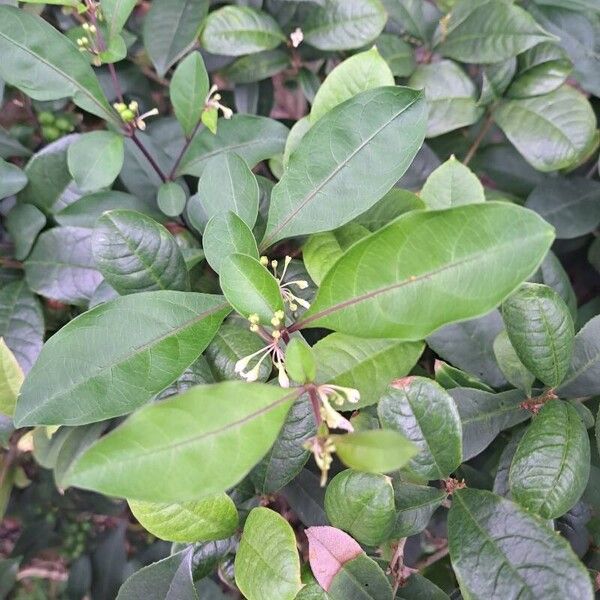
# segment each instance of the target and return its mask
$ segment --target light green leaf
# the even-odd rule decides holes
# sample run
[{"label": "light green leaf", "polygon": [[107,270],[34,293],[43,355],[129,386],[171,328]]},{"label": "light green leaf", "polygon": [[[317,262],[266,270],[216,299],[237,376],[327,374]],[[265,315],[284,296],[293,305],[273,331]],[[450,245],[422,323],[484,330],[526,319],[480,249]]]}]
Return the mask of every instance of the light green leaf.
[{"label": "light green leaf", "polygon": [[359,48],[374,40],[381,32],[387,20],[385,9],[379,0],[325,0],[322,6],[314,5],[307,15],[302,27],[305,42],[321,50],[342,50]]},{"label": "light green leaf", "polygon": [[97,222],[92,239],[92,250],[96,266],[110,285],[121,295],[131,294],[141,292],[167,289],[184,291],[189,288],[188,277],[184,259],[175,238],[161,225],[148,216],[130,210],[115,210],[104,213]]},{"label": "light green leaf", "polygon": [[0,413],[5,415],[12,416],[14,411],[18,394],[23,382],[24,377],[23,372],[14,355],[8,347],[2,337],[0,337]]},{"label": "light green leaf", "polygon": [[210,13],[205,23],[201,37],[201,43],[208,52],[221,55],[238,56],[273,49],[285,41],[285,37],[276,21],[267,13],[244,6],[225,6]]},{"label": "light green leaf", "polygon": [[423,342],[404,342],[395,340],[360,338],[340,333],[334,333],[317,342],[313,349],[317,366],[317,383],[330,383],[356,389],[360,392],[360,400],[356,403],[345,402],[342,409],[349,410],[378,403],[391,381],[407,375],[414,366],[425,348]]},{"label": "light green leaf", "polygon": [[493,392],[492,388],[480,380],[470,375],[464,371],[450,365],[442,360],[436,359],[434,363],[435,380],[446,390],[462,387],[472,388],[486,391]]},{"label": "light green leaf", "polygon": [[7,216],[5,222],[6,228],[9,233],[14,244],[14,255],[17,260],[24,260],[28,255],[39,234],[46,224],[46,217],[40,210],[31,204],[17,203],[11,210]]},{"label": "light green leaf", "polygon": [[568,543],[543,521],[517,505],[488,491],[471,489],[463,489],[454,493],[448,519],[448,536],[451,562],[463,594],[474,600],[514,597],[533,599],[542,598],[576,598],[580,600],[592,600],[594,596],[590,578],[586,568],[579,561]]},{"label": "light green leaf", "polygon": [[483,114],[483,108],[478,105],[475,84],[455,62],[448,60],[444,60],[436,63],[419,65],[407,83],[412,87],[424,90],[429,112],[428,116],[427,137],[435,137],[444,133],[475,123]]},{"label": "light green leaf", "polygon": [[191,542],[216,540],[228,537],[234,533],[238,523],[238,514],[234,502],[225,494],[219,494],[212,497],[208,497],[201,500],[173,504],[128,500],[129,506],[134,516],[145,529],[160,539],[176,542]]},{"label": "light green leaf", "polygon": [[397,431],[380,429],[331,436],[336,448],[336,452],[341,461],[351,469],[373,473],[383,473],[395,471],[406,465],[411,458],[418,452],[418,448]]},{"label": "light green leaf", "polygon": [[395,517],[394,492],[389,477],[380,474],[359,472],[350,470],[344,470],[336,475],[328,484],[325,496],[325,507],[329,521],[333,526],[346,531],[360,543],[371,546],[376,546],[388,539],[391,535]]},{"label": "light green leaf", "polygon": [[166,215],[172,217],[178,217],[183,211],[186,204],[186,193],[182,186],[174,182],[165,182],[158,188],[157,202],[159,209]]},{"label": "light green leaf", "polygon": [[314,382],[316,378],[317,366],[313,349],[300,336],[292,338],[286,347],[285,358],[286,370],[293,380],[301,384]]},{"label": "light green leaf", "polygon": [[508,381],[515,387],[530,395],[535,376],[523,365],[510,341],[507,332],[503,331],[494,339],[493,349],[498,365]]},{"label": "light green leaf", "polygon": [[576,409],[571,405],[559,400],[546,402],[525,432],[518,445],[510,467],[509,482],[512,498],[527,509],[546,519],[558,518],[572,508],[582,495],[588,482],[590,463],[590,445],[586,429]]},{"label": "light green leaf", "polygon": [[567,306],[557,293],[545,285],[532,283],[525,283],[502,304],[503,317],[509,339],[517,355],[525,367],[546,385],[556,387],[563,381],[570,364],[573,346],[574,330],[573,320]]},{"label": "light green leaf", "polygon": [[248,600],[292,600],[302,586],[300,578],[300,564],[294,532],[286,520],[274,511],[264,507],[258,507],[251,511],[246,521],[235,560],[235,580],[237,585]]},{"label": "light green leaf", "polygon": [[107,28],[107,37],[110,39],[118,35],[122,30],[137,3],[137,0],[101,0],[100,6]]},{"label": "light green leaf", "polygon": [[2,199],[17,193],[27,185],[27,175],[18,167],[0,158],[0,199]]},{"label": "light green leaf", "polygon": [[[421,94],[407,88],[397,87],[385,87],[360,93],[330,111],[311,128],[292,155],[282,178],[273,190],[266,233],[262,244],[265,248],[284,238],[334,229],[348,222],[375,204],[405,172],[422,143],[425,126],[425,103]],[[346,125],[350,122],[355,124],[350,130]],[[388,152],[391,145],[396,149],[393,153]]]},{"label": "light green leaf", "polygon": [[449,476],[462,462],[462,433],[460,416],[454,400],[439,384],[427,378],[410,376],[393,383],[378,405],[378,415],[383,427],[393,429],[405,435],[420,451],[406,466],[406,470],[425,480],[443,479]]},{"label": "light green leaf", "polygon": [[388,65],[378,52],[378,48],[374,47],[367,51],[356,54],[343,61],[328,75],[318,90],[311,107],[310,120],[313,124],[331,109],[361,92],[378,87],[394,85],[394,77]]},{"label": "light green leaf", "polygon": [[[266,453],[275,440],[290,407],[299,392],[266,384],[235,382],[224,382],[216,384],[194,387],[182,394],[144,407],[129,417],[123,424],[93,445],[74,466],[69,477],[69,484],[111,495],[155,502],[181,502],[199,499],[223,492],[239,482]],[[154,485],[158,476],[161,486]]]},{"label": "light green leaf", "polygon": [[[269,78],[282,71],[290,65],[290,54],[284,50],[278,49],[274,49],[247,55],[239,58],[222,70],[222,75],[235,84],[246,84],[255,83]],[[240,107],[236,97],[236,104],[239,112],[251,112]]]},{"label": "light green leaf", "polygon": [[144,20],[143,29],[143,41],[148,54],[154,65],[159,76],[163,77],[170,67],[188,51],[196,40],[201,24],[207,13],[209,5],[208,0],[154,0]]},{"label": "light green leaf", "polygon": [[211,340],[229,309],[221,296],[167,291],[159,291],[127,296],[102,304],[78,317],[66,325],[46,343],[34,367],[30,372],[22,389],[14,419],[20,426],[38,424],[83,424],[126,414],[145,403],[180,376],[198,357]]},{"label": "light green leaf", "polygon": [[419,195],[429,209],[441,209],[466,204],[484,202],[485,196],[483,188],[479,180],[471,170],[465,166],[452,155],[449,159],[430,174]]},{"label": "light green leaf", "polygon": [[531,15],[522,8],[512,3],[501,0],[458,0],[447,18],[439,25],[436,33],[435,50],[445,56],[467,63],[495,63],[515,56],[539,43],[556,39],[538,25]]},{"label": "light green leaf", "polygon": [[419,533],[427,527],[434,512],[441,504],[446,497],[444,491],[436,488],[409,483],[404,481],[399,477],[394,477],[393,482],[396,515],[393,531],[393,537],[398,539],[404,537],[408,537]]},{"label": "light green leaf", "polygon": [[269,325],[276,311],[283,310],[283,301],[277,280],[259,261],[250,256],[242,254],[231,254],[221,262],[220,279],[221,287],[226,298],[239,314],[247,318],[251,315],[257,314],[263,324]]},{"label": "light green leaf", "polygon": [[3,58],[0,68],[0,77],[9,84],[20,89],[33,99],[40,100],[53,100],[70,96],[79,107],[120,127],[121,121],[106,100],[99,83],[87,60],[74,44],[42,18],[14,7],[4,5],[0,7],[0,54]]},{"label": "light green leaf", "polygon": [[108,131],[96,131],[81,135],[68,148],[67,156],[69,171],[82,192],[92,192],[104,187],[109,187],[120,173],[124,159],[124,145],[122,136]]},{"label": "light green leaf", "polygon": [[566,168],[578,162],[580,156],[590,144],[596,132],[596,118],[589,102],[582,94],[573,88],[565,85],[548,94],[525,99],[503,101],[494,112],[495,121],[527,161],[537,170],[545,172]]},{"label": "light green leaf", "polygon": [[393,187],[373,206],[368,210],[355,218],[353,222],[363,226],[372,231],[380,229],[403,214],[411,211],[425,208],[424,202],[415,194],[409,191]]},{"label": "light green leaf", "polygon": [[230,211],[235,213],[251,229],[254,225],[258,214],[259,194],[259,188],[255,177],[241,157],[233,152],[213,157],[206,164],[199,181],[197,194],[191,197],[188,203],[187,211],[191,223],[198,231],[203,232],[206,225],[212,216],[225,214]]},{"label": "light green leaf", "polygon": [[[325,327],[353,335],[376,337],[394,337],[409,340],[421,339],[445,324],[485,314],[505,298],[538,267],[553,239],[552,229],[534,213],[513,205],[488,202],[461,206],[441,211],[421,211],[406,214],[379,231],[353,245],[327,274],[310,309],[295,327]],[[452,239],[455,231],[461,231],[460,239]],[[411,245],[403,243],[410,234]]]},{"label": "light green leaf", "polygon": [[227,212],[213,216],[206,225],[202,239],[206,260],[216,273],[220,272],[222,261],[232,254],[245,254],[254,258],[259,259],[257,244],[251,230],[241,218],[232,211]]}]

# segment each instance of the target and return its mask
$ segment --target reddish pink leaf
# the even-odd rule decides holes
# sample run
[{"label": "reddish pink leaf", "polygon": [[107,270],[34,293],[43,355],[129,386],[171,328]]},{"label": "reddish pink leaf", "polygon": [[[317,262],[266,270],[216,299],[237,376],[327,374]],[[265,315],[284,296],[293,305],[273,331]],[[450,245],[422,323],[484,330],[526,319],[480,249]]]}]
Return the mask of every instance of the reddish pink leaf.
[{"label": "reddish pink leaf", "polygon": [[363,552],[359,544],[350,536],[337,528],[326,526],[317,526],[305,529],[309,544],[309,560],[312,571],[317,581],[324,590],[328,591],[333,579],[345,563],[359,555]]}]

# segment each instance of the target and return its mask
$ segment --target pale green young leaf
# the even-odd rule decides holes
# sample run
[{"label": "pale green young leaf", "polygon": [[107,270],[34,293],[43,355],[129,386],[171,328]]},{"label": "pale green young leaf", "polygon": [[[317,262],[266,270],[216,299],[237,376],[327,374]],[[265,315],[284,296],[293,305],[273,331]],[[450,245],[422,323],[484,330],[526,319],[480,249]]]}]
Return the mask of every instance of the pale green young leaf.
[{"label": "pale green young leaf", "polygon": [[293,337],[286,347],[285,358],[286,371],[295,382],[302,384],[315,381],[317,370],[316,360],[312,348],[300,337]]},{"label": "pale green young leaf", "polygon": [[18,394],[23,382],[24,377],[23,372],[14,355],[8,347],[2,337],[0,337],[0,413],[5,415],[12,416],[14,411]]},{"label": "pale green young leaf", "polygon": [[186,193],[182,186],[174,182],[165,182],[158,188],[157,202],[159,209],[166,215],[170,217],[177,217],[183,212],[186,204]]}]

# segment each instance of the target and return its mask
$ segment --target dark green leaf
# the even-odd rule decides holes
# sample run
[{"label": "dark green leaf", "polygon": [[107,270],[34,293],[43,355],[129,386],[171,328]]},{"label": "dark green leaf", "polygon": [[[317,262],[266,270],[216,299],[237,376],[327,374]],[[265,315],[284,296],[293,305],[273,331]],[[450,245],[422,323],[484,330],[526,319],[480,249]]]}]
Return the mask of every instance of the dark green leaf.
[{"label": "dark green leaf", "polygon": [[387,63],[392,72],[395,77],[406,77],[410,76],[416,67],[416,63],[412,47],[406,42],[399,37],[388,33],[383,33],[376,39],[374,43],[381,55]]},{"label": "dark green leaf", "polygon": [[19,168],[11,163],[7,162],[0,158],[0,199],[13,195],[23,189],[27,183],[27,175]]},{"label": "dark green leaf", "polygon": [[499,367],[509,383],[529,395],[536,377],[525,367],[519,358],[510,340],[506,331],[502,331],[496,338],[493,345],[494,353]]},{"label": "dark green leaf", "polygon": [[[228,80],[237,85],[236,92],[240,92],[240,84],[250,84],[267,79],[279,73],[289,66],[290,62],[289,54],[285,50],[275,49],[260,52],[241,57],[236,60],[221,72]],[[257,112],[250,110],[243,110],[237,96],[236,97],[236,105],[239,112]]]},{"label": "dark green leaf", "polygon": [[393,596],[391,586],[387,577],[375,561],[363,553],[345,563],[339,572],[334,577],[328,590],[330,600],[346,600],[350,598],[364,598],[370,600],[391,600]]},{"label": "dark green leaf", "polygon": [[186,193],[183,187],[177,183],[173,182],[166,182],[159,187],[157,199],[157,203],[160,210],[166,215],[172,217],[177,217],[183,212],[186,204]]},{"label": "dark green leaf", "polygon": [[46,224],[46,218],[40,210],[31,204],[27,204],[17,203],[9,213],[5,223],[15,246],[15,258],[19,260],[25,259],[28,255],[38,235]]},{"label": "dark green leaf", "polygon": [[417,485],[403,481],[397,476],[393,481],[396,517],[392,536],[397,539],[418,534],[426,528],[434,512],[447,496],[443,491],[432,487]]}]

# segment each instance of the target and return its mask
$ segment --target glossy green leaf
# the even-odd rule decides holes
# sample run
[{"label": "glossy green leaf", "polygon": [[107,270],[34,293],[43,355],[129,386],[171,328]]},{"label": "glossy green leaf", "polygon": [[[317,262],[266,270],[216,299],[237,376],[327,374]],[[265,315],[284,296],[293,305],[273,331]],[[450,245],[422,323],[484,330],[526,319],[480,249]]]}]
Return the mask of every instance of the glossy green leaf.
[{"label": "glossy green leaf", "polygon": [[406,465],[413,456],[418,452],[418,448],[404,436],[394,430],[369,430],[367,431],[331,436],[336,448],[337,455],[344,464],[350,468],[355,470],[374,473],[389,472],[397,470]]},{"label": "glossy green leaf", "polygon": [[491,392],[494,390],[482,381],[461,370],[454,367],[443,361],[436,359],[434,363],[435,380],[446,390],[462,387],[472,388]]},{"label": "glossy green leaf", "polygon": [[309,122],[314,123],[334,107],[351,98],[361,92],[378,87],[394,85],[394,77],[388,65],[378,52],[377,47],[373,48],[367,51],[353,55],[338,65],[327,77],[318,90],[312,103]]},{"label": "glossy green leaf", "polygon": [[302,586],[300,579],[300,564],[294,531],[284,518],[274,511],[263,507],[258,507],[251,511],[246,521],[235,560],[235,580],[238,587],[248,600],[271,600],[275,598],[283,600],[292,600]]},{"label": "glossy green leaf", "polygon": [[302,27],[305,42],[321,50],[342,50],[359,48],[374,40],[381,32],[387,19],[384,7],[379,0],[325,0],[321,6],[315,4],[310,10]]},{"label": "glossy green leaf", "polygon": [[77,227],[56,227],[45,232],[39,236],[35,245],[25,264],[25,274],[28,285],[35,292],[45,297],[65,303],[85,306],[102,280],[102,276],[97,269],[92,255],[91,230]]},{"label": "glossy green leaf", "polygon": [[213,157],[206,164],[199,181],[197,194],[190,198],[187,210],[190,221],[197,230],[203,232],[206,225],[211,218],[216,215],[222,215],[230,211],[235,213],[251,229],[254,225],[258,214],[259,188],[255,177],[241,157],[233,152]]},{"label": "glossy green leaf", "polygon": [[500,597],[543,598],[564,598],[575,597],[582,600],[591,600],[594,596],[590,578],[586,569],[578,560],[566,540],[559,536],[544,522],[512,502],[484,490],[464,489],[454,493],[448,520],[448,533],[451,563],[463,593],[476,600]]},{"label": "glossy green leaf", "polygon": [[107,36],[109,39],[113,38],[121,32],[137,3],[137,0],[102,0],[101,5],[102,14],[106,23],[107,29]]},{"label": "glossy green leaf", "polygon": [[187,272],[182,254],[173,236],[161,225],[146,215],[128,210],[115,210],[104,213],[97,222],[92,239],[92,251],[96,265],[106,280],[119,294],[124,295],[147,291],[172,289],[185,291],[189,287]]},{"label": "glossy green leaf", "polygon": [[427,480],[447,478],[462,462],[462,433],[460,416],[453,398],[437,383],[427,378],[410,376],[393,382],[378,405],[378,415],[383,427],[393,429],[403,434],[420,450],[405,467],[407,471]]},{"label": "glossy green leaf", "polygon": [[569,404],[559,400],[552,400],[544,405],[525,432],[518,445],[510,467],[509,484],[513,499],[531,511],[546,519],[556,518],[564,514],[579,500],[588,482],[590,459],[590,446],[586,429],[575,408]]},{"label": "glossy green leaf", "polygon": [[168,69],[187,52],[194,43],[199,32],[200,26],[207,13],[209,4],[208,0],[155,0],[145,18],[143,26],[143,37],[144,45],[153,64],[159,76],[164,76]]},{"label": "glossy green leaf", "polygon": [[8,347],[4,339],[0,337],[0,413],[5,415],[12,416],[14,411],[18,394],[24,378],[23,372],[14,355]]},{"label": "glossy green leaf", "polygon": [[208,160],[215,156],[219,156],[231,151],[239,155],[251,169],[261,161],[272,157],[283,151],[288,132],[287,128],[277,121],[263,117],[248,115],[235,115],[229,120],[225,120],[220,123],[217,133],[213,134],[207,130],[203,130],[196,135],[186,151],[177,170],[177,175],[189,174],[200,177]]},{"label": "glossy green leaf", "polygon": [[508,336],[517,355],[525,367],[546,385],[556,387],[562,382],[569,367],[573,348],[574,327],[571,315],[564,301],[550,288],[541,284],[525,283],[502,304],[502,312]]},{"label": "glossy green leaf", "polygon": [[542,283],[552,288],[564,301],[568,307],[574,321],[577,316],[577,299],[568,274],[555,254],[551,251],[549,251],[541,265],[539,271],[531,280],[535,282]]},{"label": "glossy green leaf", "polygon": [[235,505],[229,496],[224,493],[211,497],[179,504],[159,503],[131,500],[127,501],[134,516],[145,529],[160,539],[176,542],[187,542],[208,541],[226,538],[234,532],[238,523],[238,514]]},{"label": "glossy green leaf", "polygon": [[269,324],[276,311],[283,310],[283,300],[279,288],[279,284],[272,274],[257,260],[250,256],[242,254],[233,254],[221,261],[220,282],[224,295],[237,312],[246,318],[256,313],[263,324]]},{"label": "glossy green leaf", "polygon": [[445,492],[437,488],[414,484],[403,481],[397,476],[393,481],[395,509],[395,521],[393,529],[393,537],[397,539],[418,534],[426,528],[434,512],[441,504],[446,497]]},{"label": "glossy green leaf", "polygon": [[[290,65],[290,58],[289,53],[281,49],[273,49],[243,56],[237,59],[223,70],[222,74],[231,82],[238,85],[255,83],[269,78],[279,73],[285,69]],[[239,112],[253,112],[242,109],[236,96],[236,105]]]},{"label": "glossy green leaf", "polygon": [[0,53],[4,58],[0,67],[0,77],[8,83],[20,89],[33,99],[40,100],[51,100],[71,96],[79,107],[110,122],[118,127],[122,123],[106,100],[99,83],[86,58],[80,53],[75,45],[42,18],[14,7],[4,5],[0,7]]},{"label": "glossy green leaf", "polygon": [[83,424],[129,413],[146,402],[172,382],[199,356],[215,334],[228,309],[221,296],[165,291],[125,296],[98,306],[70,322],[48,341],[23,386],[14,419],[19,425],[45,424]]},{"label": "glossy green leaf", "polygon": [[395,77],[406,77],[410,76],[416,67],[416,63],[412,46],[394,34],[382,33],[375,41],[374,43],[382,57],[387,63],[392,72]]},{"label": "glossy green leaf", "polygon": [[429,209],[441,209],[466,204],[485,202],[485,197],[483,187],[479,180],[469,168],[465,166],[452,155],[449,159],[430,174],[419,195]]},{"label": "glossy green leaf", "polygon": [[412,75],[409,81],[410,86],[419,89],[423,89],[428,106],[427,137],[435,137],[444,133],[475,123],[483,114],[483,108],[478,105],[475,85],[472,81],[458,65],[452,61],[444,60],[436,63],[420,65]]},{"label": "glossy green leaf", "polygon": [[238,56],[272,49],[285,41],[285,37],[276,21],[267,13],[245,6],[226,6],[210,13],[204,25],[201,37],[202,46],[210,53],[223,55]]},{"label": "glossy green leaf", "polygon": [[517,67],[517,60],[513,57],[507,60],[485,65],[482,69],[482,73],[481,94],[479,100],[479,105],[487,105],[499,99],[505,92],[514,77]]},{"label": "glossy green leaf", "polygon": [[341,333],[333,333],[318,342],[313,348],[317,366],[317,382],[334,384],[357,389],[361,396],[357,403],[345,402],[342,409],[349,410],[373,404],[379,401],[392,380],[407,375],[414,366],[421,355],[424,347],[422,342],[404,342],[395,340],[359,338]]},{"label": "glossy green leaf", "polygon": [[535,169],[545,172],[566,168],[577,162],[580,156],[591,142],[596,130],[596,118],[588,101],[582,94],[573,88],[565,85],[548,94],[525,99],[503,101],[494,112],[495,121],[521,154]]},{"label": "glossy green leaf", "polygon": [[[553,230],[535,214],[513,205],[489,202],[480,204],[466,205],[443,211],[429,211],[409,213],[355,245],[333,266],[324,279],[315,300],[297,327],[320,326],[359,336],[390,337],[419,340],[445,324],[484,314],[498,304],[537,268],[552,242]],[[459,244],[452,238],[452,231],[462,231]],[[408,234],[411,240],[410,246],[403,242]]]},{"label": "glossy green leaf", "polygon": [[46,226],[46,217],[39,209],[30,204],[17,203],[11,210],[7,216],[5,224],[15,246],[14,255],[17,260],[22,260],[27,257],[39,233]]},{"label": "glossy green leaf", "polygon": [[300,337],[294,337],[286,346],[285,358],[286,370],[293,380],[301,384],[315,382],[317,369],[315,356],[313,351],[307,343]]},{"label": "glossy green leaf", "polygon": [[183,211],[186,204],[186,193],[182,186],[174,182],[166,182],[159,187],[157,199],[157,203],[160,210],[166,215],[172,217],[178,217]]},{"label": "glossy green leaf", "polygon": [[[222,492],[239,482],[268,450],[275,440],[287,413],[298,392],[258,383],[224,382],[216,384],[195,387],[182,394],[143,408],[132,415],[119,427],[93,445],[74,466],[70,474],[69,483],[76,486],[134,499],[156,502],[181,502],[199,499]],[[163,485],[153,485],[158,476]]]},{"label": "glossy green leaf", "polygon": [[13,195],[23,189],[27,183],[27,175],[18,167],[0,158],[0,199]]},{"label": "glossy green leaf", "polygon": [[[398,87],[385,87],[360,93],[330,111],[316,123],[304,137],[295,152],[291,155],[286,172],[273,190],[266,233],[261,246],[268,247],[282,238],[334,229],[348,222],[375,204],[406,171],[422,142],[425,128],[425,104],[421,94],[410,89]],[[350,130],[344,125],[351,121],[356,125]],[[390,144],[396,148],[394,153],[389,152]],[[345,199],[343,205],[338,201],[341,196]]]},{"label": "glossy green leaf", "polygon": [[200,120],[209,89],[209,78],[202,57],[199,52],[192,52],[183,60],[179,63],[173,74],[169,88],[170,98],[176,118],[181,126],[186,137],[190,137],[193,133]]},{"label": "glossy green leaf", "polygon": [[340,571],[334,577],[328,590],[328,595],[331,600],[345,600],[349,598],[364,598],[370,600],[391,600],[393,596],[391,585],[388,578],[384,572],[374,560],[363,553],[345,563]]},{"label": "glossy green leaf", "polygon": [[506,331],[502,331],[496,338],[493,345],[494,352],[498,365],[508,381],[515,387],[530,395],[535,376],[526,368],[519,358],[510,340]]},{"label": "glossy green leaf", "polygon": [[436,51],[462,62],[473,63],[493,63],[510,58],[542,42],[554,39],[552,35],[543,30],[528,12],[513,3],[500,0],[459,0],[453,8],[448,19],[438,27],[436,34]]},{"label": "glossy green leaf", "polygon": [[571,364],[563,381],[557,392],[561,397],[568,398],[590,396],[600,394],[600,316],[596,316],[588,321],[585,325],[577,334],[574,339]]},{"label": "glossy green leaf", "polygon": [[356,471],[346,470],[337,474],[328,484],[325,497],[325,506],[330,523],[335,527],[346,531],[360,543],[371,546],[376,546],[390,537],[395,517],[394,494],[390,479],[386,476],[373,473],[363,473]]}]

